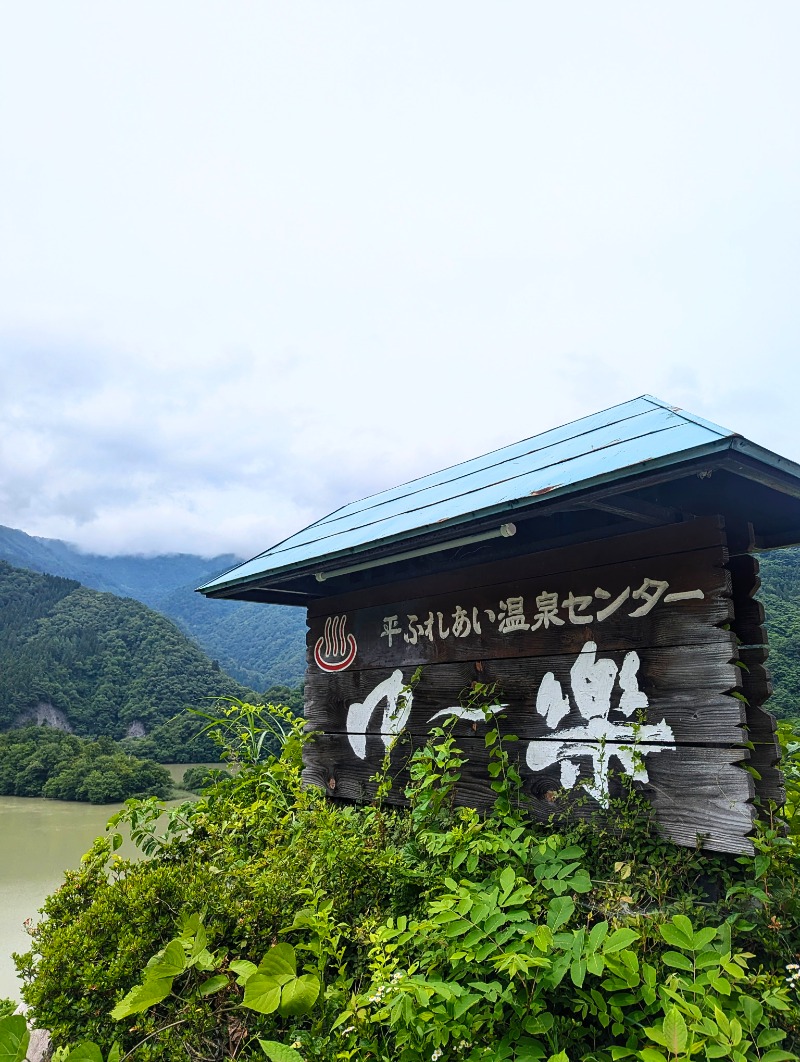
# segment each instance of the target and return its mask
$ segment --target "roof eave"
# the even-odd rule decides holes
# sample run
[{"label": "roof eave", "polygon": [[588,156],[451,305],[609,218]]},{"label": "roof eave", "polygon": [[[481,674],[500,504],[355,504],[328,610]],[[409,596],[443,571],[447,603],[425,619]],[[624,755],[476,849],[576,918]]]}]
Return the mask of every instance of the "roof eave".
[{"label": "roof eave", "polygon": [[800,466],[750,443],[740,436],[729,436],[715,439],[686,451],[653,458],[576,483],[557,484],[538,490],[535,496],[526,496],[455,517],[447,521],[406,532],[342,550],[326,552],[313,558],[270,568],[236,579],[227,579],[223,576],[198,588],[198,592],[210,597],[224,596],[230,591],[274,580],[280,581],[312,574],[329,566],[335,566],[343,560],[365,557],[393,546],[398,546],[471,523],[482,521],[534,506],[540,501],[549,503],[572,495],[593,492],[613,484],[629,485],[629,481],[645,472],[656,472],[693,464],[735,449],[796,478],[800,496]]}]

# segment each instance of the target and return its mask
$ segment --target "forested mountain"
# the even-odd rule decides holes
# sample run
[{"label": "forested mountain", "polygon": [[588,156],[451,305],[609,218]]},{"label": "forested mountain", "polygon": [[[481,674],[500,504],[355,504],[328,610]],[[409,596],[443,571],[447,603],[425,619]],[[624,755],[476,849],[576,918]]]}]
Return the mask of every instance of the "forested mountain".
[{"label": "forested mountain", "polygon": [[33,537],[19,530],[0,526],[0,558],[13,566],[76,580],[88,587],[135,599],[171,618],[234,678],[260,692],[275,684],[298,685],[305,669],[305,610],[273,605],[208,600],[194,592],[197,586],[233,566],[239,559],[229,553],[208,559],[186,553],[149,557],[128,555],[109,557],[83,553],[63,541]]},{"label": "forested mountain", "polygon": [[198,747],[186,748],[200,724],[186,712],[174,722],[169,722],[188,705],[208,710],[221,695],[253,700],[256,694],[225,674],[169,620],[136,601],[89,589],[72,580],[26,571],[0,561],[0,731],[31,721],[46,721],[81,735],[106,735],[115,739],[148,735],[146,754],[157,753],[163,760],[205,758]]},{"label": "forested mountain", "polygon": [[800,720],[800,547],[796,547],[759,554],[762,588],[758,595],[764,606],[770,649],[767,665],[772,677],[774,693],[765,706],[778,717]]}]

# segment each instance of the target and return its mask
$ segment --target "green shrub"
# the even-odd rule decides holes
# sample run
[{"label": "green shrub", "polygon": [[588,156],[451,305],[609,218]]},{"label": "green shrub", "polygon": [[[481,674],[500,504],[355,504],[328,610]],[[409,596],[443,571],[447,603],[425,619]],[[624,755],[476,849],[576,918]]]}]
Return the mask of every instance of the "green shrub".
[{"label": "green shrub", "polygon": [[[638,794],[629,789],[605,820],[536,825],[528,820],[517,774],[494,722],[486,735],[496,805],[486,816],[454,804],[463,758],[449,728],[439,728],[413,758],[407,808],[338,805],[300,783],[302,724],[287,711],[232,707],[226,720],[241,767],[198,800],[171,811],[166,831],[158,833],[156,802],[131,803],[121,815],[148,858],[132,864],[113,857],[118,834],[97,842],[83,864],[47,902],[28,954],[17,958],[32,1015],[62,1045],[93,1039],[108,1052],[116,1041],[137,1060],[273,1058],[281,1062],[488,1060],[594,1062],[708,1059],[772,1062],[795,1058],[800,1042],[800,1009],[794,965],[800,951],[800,859],[796,835],[783,832],[778,812],[756,833],[756,856],[733,858],[675,846],[661,838]],[[309,1009],[287,1007],[278,989],[303,977],[320,984]],[[268,957],[279,942],[297,965],[280,984],[247,981],[281,973]],[[283,727],[283,751],[260,764],[260,731]],[[207,956],[193,965],[189,924],[200,931]],[[254,984],[269,1004],[253,1010]],[[387,770],[378,780],[381,791],[389,786]]]}]

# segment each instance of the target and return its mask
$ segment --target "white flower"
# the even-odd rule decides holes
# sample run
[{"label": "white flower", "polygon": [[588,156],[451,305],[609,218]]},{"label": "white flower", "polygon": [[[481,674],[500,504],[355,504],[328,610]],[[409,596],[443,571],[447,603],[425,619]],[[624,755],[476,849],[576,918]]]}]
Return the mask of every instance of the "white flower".
[{"label": "white flower", "polygon": [[434,1051],[431,1056],[432,1062],[437,1062],[438,1059],[441,1058],[443,1053],[441,1049],[437,1048]]}]

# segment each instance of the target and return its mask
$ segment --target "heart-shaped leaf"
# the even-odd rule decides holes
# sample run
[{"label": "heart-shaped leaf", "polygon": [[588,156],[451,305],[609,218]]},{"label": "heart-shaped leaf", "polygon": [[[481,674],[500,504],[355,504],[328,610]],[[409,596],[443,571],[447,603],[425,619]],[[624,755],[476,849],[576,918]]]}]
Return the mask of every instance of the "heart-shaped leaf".
[{"label": "heart-shaped leaf", "polygon": [[282,1016],[297,1016],[307,1013],[313,1006],[319,994],[320,988],[320,983],[316,975],[308,974],[299,977],[285,984],[282,988],[279,1011]]},{"label": "heart-shaped leaf", "polygon": [[142,984],[135,987],[111,1010],[111,1017],[118,1020],[136,1013],[142,1012],[166,998],[172,991],[173,977],[149,979]]},{"label": "heart-shaped leaf", "polygon": [[257,972],[246,981],[243,1006],[263,1014],[273,1013],[279,1007],[281,996],[281,988],[272,977],[267,977]]},{"label": "heart-shaped leaf", "polygon": [[71,1050],[67,1057],[67,1062],[103,1062],[102,1052],[98,1045],[87,1041],[80,1044]]},{"label": "heart-shaped leaf", "polygon": [[0,1062],[24,1062],[30,1037],[25,1018],[21,1015],[10,1015],[0,1019]]},{"label": "heart-shaped leaf", "polygon": [[303,1062],[302,1056],[293,1048],[275,1041],[270,1041],[259,1039],[259,1043],[264,1053],[271,1062]]},{"label": "heart-shaped leaf", "polygon": [[280,985],[296,977],[296,962],[294,948],[286,943],[280,943],[270,949],[260,963],[258,969],[259,974],[275,979]]},{"label": "heart-shaped leaf", "polygon": [[167,944],[164,949],[150,960],[145,969],[145,976],[149,979],[173,978],[182,973],[186,967],[186,955],[180,939],[174,939]]}]

